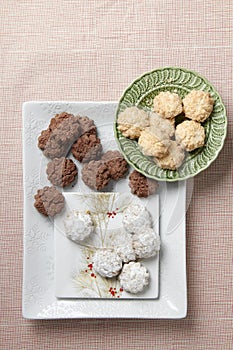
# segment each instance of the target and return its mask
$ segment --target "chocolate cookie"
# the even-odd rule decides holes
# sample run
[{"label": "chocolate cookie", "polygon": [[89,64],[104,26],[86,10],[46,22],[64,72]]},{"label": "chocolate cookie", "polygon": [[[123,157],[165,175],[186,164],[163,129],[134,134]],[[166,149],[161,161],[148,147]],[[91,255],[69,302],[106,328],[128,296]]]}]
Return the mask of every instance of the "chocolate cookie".
[{"label": "chocolate cookie", "polygon": [[65,201],[63,195],[54,187],[45,186],[44,188],[38,190],[36,195],[34,196],[35,200],[34,206],[40,213],[46,216],[50,216],[52,217],[59,213],[63,209]]},{"label": "chocolate cookie", "polygon": [[62,112],[62,113],[55,115],[55,117],[54,117],[50,120],[49,129],[52,131],[58,127],[63,121],[64,123],[64,120],[71,118],[69,117],[74,117],[74,115],[66,112]]},{"label": "chocolate cookie", "polygon": [[63,112],[54,116],[50,121],[50,123],[47,129],[46,130],[42,130],[41,134],[38,138],[38,147],[42,150],[44,150],[47,142],[48,141],[52,131],[56,129],[64,120],[68,119],[72,116],[73,118],[73,115],[65,112]]},{"label": "chocolate cookie", "polygon": [[47,166],[46,172],[48,176],[48,179],[53,185],[58,186],[65,187],[73,183],[78,173],[76,166],[72,160],[64,157],[60,157],[62,158],[56,158],[49,162]]},{"label": "chocolate cookie", "polygon": [[68,152],[71,146],[78,137],[79,135],[79,130],[80,130],[78,118],[73,116],[70,116],[70,117],[66,119],[62,122],[56,128],[51,131],[49,138],[47,141],[43,151],[44,155],[51,159],[58,158],[65,156]]},{"label": "chocolate cookie", "polygon": [[102,151],[102,146],[99,138],[97,138],[95,134],[84,133],[80,138],[79,136],[78,140],[73,144],[72,149],[72,153],[75,158],[80,162],[85,162],[85,163],[95,159],[100,158]]},{"label": "chocolate cookie", "polygon": [[95,125],[94,121],[86,116],[80,117],[82,116],[77,116],[79,119],[80,129],[80,135],[82,135],[86,133],[91,134],[95,134],[96,136],[97,130],[97,129]]},{"label": "chocolate cookie", "polygon": [[43,152],[48,141],[51,134],[51,131],[48,129],[44,130],[42,130],[40,136],[38,138],[38,146]]},{"label": "chocolate cookie", "polygon": [[105,162],[109,169],[110,174],[112,179],[117,180],[121,178],[125,177],[128,170],[128,165],[127,163],[119,151],[115,150],[116,151],[108,151],[102,156],[101,160],[102,160]]},{"label": "chocolate cookie", "polygon": [[101,190],[106,186],[107,186],[111,178],[111,175],[107,166],[102,160],[96,161],[93,160],[88,163],[84,165],[81,172],[82,172],[82,179],[86,185],[95,190]]},{"label": "chocolate cookie", "polygon": [[130,174],[129,179],[129,186],[131,189],[131,193],[135,194],[139,197],[147,197],[152,194],[155,193],[158,187],[158,185],[157,181],[150,179],[146,178],[146,177],[135,170]]}]

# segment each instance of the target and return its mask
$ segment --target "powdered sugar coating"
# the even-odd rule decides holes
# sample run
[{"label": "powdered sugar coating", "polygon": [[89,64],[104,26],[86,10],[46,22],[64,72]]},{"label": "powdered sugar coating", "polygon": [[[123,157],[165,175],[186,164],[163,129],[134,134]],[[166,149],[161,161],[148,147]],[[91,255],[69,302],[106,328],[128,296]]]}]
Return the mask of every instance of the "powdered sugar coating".
[{"label": "powdered sugar coating", "polygon": [[123,262],[135,261],[136,257],[133,247],[132,235],[122,229],[118,229],[109,233],[109,239],[111,242],[115,251],[121,258]]},{"label": "powdered sugar coating", "polygon": [[118,254],[116,252],[111,249],[105,249],[101,250],[97,250],[93,258],[93,267],[95,271],[103,277],[111,278],[118,275],[120,271],[122,268],[122,260]]},{"label": "powdered sugar coating", "polygon": [[94,229],[94,225],[90,215],[86,213],[82,213],[75,210],[68,214],[64,220],[64,222],[65,232],[68,238],[77,243],[86,239],[93,233]]},{"label": "powdered sugar coating", "polygon": [[214,101],[208,92],[199,90],[192,90],[183,100],[184,111],[187,118],[200,122],[204,122],[210,115],[213,109]]},{"label": "powdered sugar coating", "polygon": [[173,118],[182,112],[182,102],[178,94],[169,92],[170,91],[166,91],[164,92],[160,92],[154,99],[154,111],[156,112],[164,118]]},{"label": "powdered sugar coating", "polygon": [[143,110],[138,108],[135,106],[127,108],[124,111],[119,114],[117,122],[118,124],[118,129],[123,135],[124,136],[129,138],[132,139],[138,138],[140,135],[142,130],[144,130],[148,125],[149,127],[149,117],[147,113]]},{"label": "powdered sugar coating", "polygon": [[142,292],[145,287],[149,284],[149,280],[150,276],[148,271],[146,267],[144,266],[139,262],[129,262],[128,264],[124,264],[123,268],[120,275],[119,276],[119,280],[121,285],[124,290],[130,293],[136,294]]},{"label": "powdered sugar coating", "polygon": [[197,148],[201,147],[204,145],[205,137],[205,131],[203,126],[199,123],[195,121],[190,120],[190,121],[187,120],[177,125],[175,135],[177,142],[178,142],[188,151],[192,151]]},{"label": "powdered sugar coating", "polygon": [[155,256],[160,249],[160,238],[158,234],[151,228],[146,228],[141,231],[141,232],[134,235],[133,236],[133,247],[137,258],[149,258]]},{"label": "powdered sugar coating", "polygon": [[125,210],[124,209],[122,222],[124,227],[127,232],[134,234],[139,232],[143,229],[152,226],[152,221],[151,216],[147,209],[141,204],[131,204]]}]

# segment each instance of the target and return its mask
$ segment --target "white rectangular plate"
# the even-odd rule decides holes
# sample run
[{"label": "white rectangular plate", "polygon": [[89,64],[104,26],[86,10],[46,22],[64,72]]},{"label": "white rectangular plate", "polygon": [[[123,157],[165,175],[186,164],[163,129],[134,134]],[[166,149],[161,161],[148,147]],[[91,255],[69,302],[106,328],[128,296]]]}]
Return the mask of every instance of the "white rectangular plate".
[{"label": "white rectangular plate", "polygon": [[[55,217],[54,222],[55,260],[55,295],[60,298],[89,298],[142,299],[154,299],[158,297],[159,289],[159,254],[149,259],[142,259],[142,264],[146,267],[150,274],[150,282],[148,287],[141,293],[134,295],[121,290],[118,278],[113,278],[107,279],[96,273],[92,268],[92,258],[95,251],[102,248],[113,247],[112,237],[118,237],[125,234],[124,232],[122,221],[123,210],[131,204],[145,203],[144,201],[129,193],[129,188],[122,193],[91,193],[85,194],[73,192],[71,193],[64,193],[66,205],[63,212]],[[95,221],[95,231],[85,240],[77,244],[66,237],[66,229],[64,223],[66,219],[74,210],[80,212],[88,212]],[[155,194],[147,199],[146,208],[151,213],[154,231],[159,234],[159,196]],[[124,183],[129,182],[125,179]],[[111,211],[112,215],[108,215]]]},{"label": "white rectangular plate", "polygon": [[[65,111],[75,114],[86,115],[94,120],[101,135],[104,151],[108,149],[116,149],[113,131],[113,123],[117,104],[113,102],[28,102],[23,105],[23,156],[24,178],[24,265],[23,288],[23,317],[33,319],[74,318],[180,318],[186,317],[187,303],[186,279],[185,233],[186,195],[186,185],[185,181],[173,183],[160,182],[158,192],[160,200],[160,232],[162,244],[160,256],[160,277],[159,298],[143,300],[69,299],[57,299],[55,295],[54,262],[54,246],[53,223],[50,219],[39,214],[33,206],[36,191],[49,183],[46,177],[45,170],[47,161],[37,146],[37,139],[42,129],[46,129],[50,119],[57,113]],[[79,180],[73,190],[77,192],[92,192]],[[123,181],[119,181],[113,190],[117,192],[122,192]]]}]

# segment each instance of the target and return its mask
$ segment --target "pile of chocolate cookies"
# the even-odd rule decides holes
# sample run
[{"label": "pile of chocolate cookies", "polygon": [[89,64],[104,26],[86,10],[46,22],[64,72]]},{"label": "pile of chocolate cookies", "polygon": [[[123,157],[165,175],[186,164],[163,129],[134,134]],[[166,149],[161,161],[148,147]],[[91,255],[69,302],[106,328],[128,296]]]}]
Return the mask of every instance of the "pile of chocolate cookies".
[{"label": "pile of chocolate cookies", "polygon": [[[128,171],[128,164],[118,150],[109,150],[104,154],[100,139],[97,135],[97,129],[93,120],[87,117],[75,116],[66,112],[64,112],[51,119],[48,128],[42,131],[38,139],[38,147],[42,150],[44,155],[51,160],[47,165],[46,171],[48,179],[53,186],[47,186],[38,190],[35,196],[35,206],[39,212],[45,215],[53,216],[60,212],[64,206],[64,196],[57,190],[55,186],[64,187],[74,184],[77,179],[78,169],[72,159],[68,158],[70,151],[74,158],[83,165],[81,172],[83,182],[90,188],[98,191],[102,190],[108,185],[111,180],[116,181],[125,177]],[[156,191],[158,184],[135,171],[130,174],[129,183],[132,193],[140,197],[146,197]]]}]

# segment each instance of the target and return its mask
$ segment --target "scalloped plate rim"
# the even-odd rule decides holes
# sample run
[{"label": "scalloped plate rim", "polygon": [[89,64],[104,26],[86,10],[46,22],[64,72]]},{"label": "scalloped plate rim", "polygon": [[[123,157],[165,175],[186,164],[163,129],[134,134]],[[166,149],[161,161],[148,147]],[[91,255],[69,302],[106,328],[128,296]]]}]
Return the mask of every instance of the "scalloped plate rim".
[{"label": "scalloped plate rim", "polygon": [[[210,81],[195,71],[186,68],[173,66],[167,66],[165,67],[161,67],[144,73],[140,76],[131,82],[131,83],[124,91],[118,103],[114,123],[114,134],[117,143],[124,157],[129,164],[136,170],[147,177],[159,181],[175,182],[178,181],[186,180],[193,177],[197,175],[201,172],[207,169],[216,159],[219,155],[224,145],[227,133],[227,124],[228,126],[226,108],[224,104],[221,96],[218,92],[213,84],[209,82]],[[154,73],[154,72],[166,70],[180,70],[189,73],[193,74],[204,81],[208,85],[212,88],[214,92],[218,97],[221,105],[223,109],[223,113],[225,118],[224,126],[224,133],[221,139],[221,143],[216,152],[214,157],[206,163],[206,165],[197,170],[194,174],[187,174],[187,176],[178,177],[173,179],[168,177],[163,178],[153,175],[148,174],[143,170],[141,169],[129,159],[123,150],[121,144],[118,137],[118,133],[116,125],[117,125],[117,119],[121,103],[125,95],[133,86],[136,83],[146,76]],[[171,171],[173,170],[168,170]]]}]

